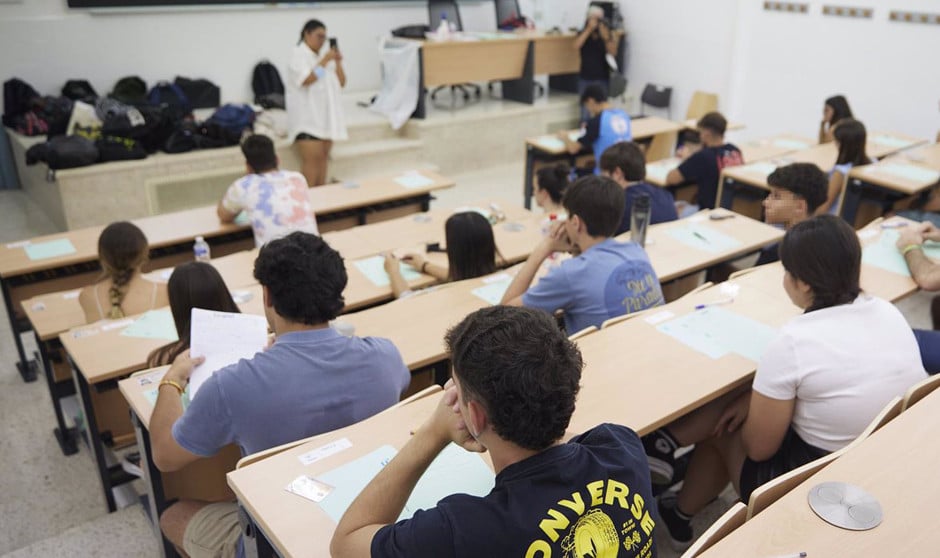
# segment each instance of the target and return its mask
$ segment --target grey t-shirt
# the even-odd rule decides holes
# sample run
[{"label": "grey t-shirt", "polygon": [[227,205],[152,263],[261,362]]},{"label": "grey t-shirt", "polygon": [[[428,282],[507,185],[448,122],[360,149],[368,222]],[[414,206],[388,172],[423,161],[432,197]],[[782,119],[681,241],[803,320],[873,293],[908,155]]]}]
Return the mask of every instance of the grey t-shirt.
[{"label": "grey t-shirt", "polygon": [[330,328],[282,334],[267,351],[215,372],[203,385],[181,418],[173,425],[172,434],[177,443],[185,449],[200,456],[212,456],[228,443],[238,443],[243,454],[247,455],[286,443],[343,427],[367,418],[396,403],[410,382],[410,374],[395,346],[388,339],[368,337],[345,337]]}]

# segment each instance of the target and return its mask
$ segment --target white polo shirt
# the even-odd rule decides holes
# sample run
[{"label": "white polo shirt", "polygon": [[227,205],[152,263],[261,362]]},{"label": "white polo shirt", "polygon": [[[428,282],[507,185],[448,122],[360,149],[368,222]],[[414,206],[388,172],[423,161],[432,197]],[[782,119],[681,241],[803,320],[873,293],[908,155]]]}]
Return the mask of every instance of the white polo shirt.
[{"label": "white polo shirt", "polygon": [[342,88],[336,73],[336,65],[333,61],[326,65],[324,77],[307,86],[302,85],[318,64],[320,60],[330,49],[326,44],[322,47],[319,55],[310,49],[306,43],[302,42],[294,47],[287,71],[287,80],[285,84],[286,100],[286,108],[288,115],[290,134],[292,141],[299,133],[307,133],[320,139],[335,140],[347,140],[348,136],[344,112],[342,108],[341,93]]},{"label": "white polo shirt", "polygon": [[852,303],[819,310],[800,315],[786,324],[761,357],[753,384],[754,390],[770,398],[781,400],[796,399],[792,424],[794,431],[806,442],[823,450],[835,451],[853,441],[893,397],[903,395],[909,387],[926,377],[916,340],[910,326],[895,306],[881,299],[862,294]]}]

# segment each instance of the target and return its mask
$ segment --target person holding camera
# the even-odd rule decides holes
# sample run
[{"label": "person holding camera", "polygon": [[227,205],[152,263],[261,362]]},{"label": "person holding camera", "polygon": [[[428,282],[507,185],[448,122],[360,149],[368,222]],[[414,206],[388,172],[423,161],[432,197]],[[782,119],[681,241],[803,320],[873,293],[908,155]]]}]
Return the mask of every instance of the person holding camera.
[{"label": "person holding camera", "polygon": [[[580,52],[580,66],[578,84],[578,94],[582,95],[589,85],[599,85],[603,87],[605,92],[609,93],[610,87],[610,69],[607,62],[607,55],[616,56],[622,31],[613,29],[604,18],[604,11],[602,7],[593,4],[588,10],[587,19],[584,27],[578,35],[575,41],[575,46]],[[583,106],[581,112],[581,122],[586,122],[590,117]]]},{"label": "person holding camera", "polygon": [[328,159],[334,140],[346,140],[348,136],[341,100],[341,89],[346,85],[346,77],[343,66],[343,57],[334,38],[329,38],[329,49],[325,45],[327,38],[327,29],[321,21],[313,19],[306,22],[301,32],[300,39],[293,51],[287,74],[286,101],[290,130],[290,134],[299,152],[302,163],[302,173],[311,187],[326,184]]}]

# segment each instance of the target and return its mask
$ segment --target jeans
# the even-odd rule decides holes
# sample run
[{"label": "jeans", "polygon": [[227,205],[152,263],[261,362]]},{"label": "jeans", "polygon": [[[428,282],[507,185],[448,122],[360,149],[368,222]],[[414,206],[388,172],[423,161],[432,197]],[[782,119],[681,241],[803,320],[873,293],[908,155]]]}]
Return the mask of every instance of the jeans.
[{"label": "jeans", "polygon": [[914,329],[913,331],[918,343],[924,368],[931,375],[940,373],[940,331],[934,330],[924,330]]},{"label": "jeans", "polygon": [[[599,85],[604,88],[605,92],[609,91],[609,80],[586,80],[579,77],[578,80],[578,90],[579,100],[580,102],[580,97],[589,86],[594,85]],[[580,107],[581,113],[581,124],[585,123],[590,119],[590,115],[581,103]]]}]

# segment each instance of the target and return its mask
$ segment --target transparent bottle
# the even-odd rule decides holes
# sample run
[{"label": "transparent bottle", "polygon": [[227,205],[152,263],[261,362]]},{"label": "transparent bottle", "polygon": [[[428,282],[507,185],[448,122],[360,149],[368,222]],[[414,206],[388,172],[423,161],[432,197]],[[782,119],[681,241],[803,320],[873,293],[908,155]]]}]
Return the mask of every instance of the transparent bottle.
[{"label": "transparent bottle", "polygon": [[210,261],[211,254],[209,245],[202,236],[197,236],[193,248],[195,262],[206,262]]},{"label": "transparent bottle", "polygon": [[438,39],[445,39],[449,37],[451,29],[448,21],[446,12],[441,12],[441,16],[439,25],[436,32]]}]

